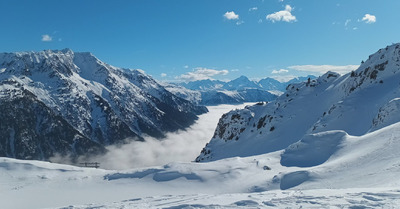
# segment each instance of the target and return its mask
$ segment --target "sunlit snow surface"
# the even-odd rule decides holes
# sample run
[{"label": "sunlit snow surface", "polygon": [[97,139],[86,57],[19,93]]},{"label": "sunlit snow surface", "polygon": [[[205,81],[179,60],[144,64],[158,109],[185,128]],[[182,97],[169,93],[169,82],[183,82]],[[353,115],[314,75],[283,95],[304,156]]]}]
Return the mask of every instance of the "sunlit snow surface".
[{"label": "sunlit snow surface", "polygon": [[[161,166],[123,170],[110,170],[83,168],[38,161],[24,161],[0,157],[0,200],[3,208],[235,208],[239,207],[250,208],[287,207],[302,208],[400,208],[400,157],[400,122],[362,136],[352,136],[340,131],[321,132],[313,136],[313,140],[306,138],[284,150],[266,154],[243,158],[231,158],[205,163],[171,163]],[[302,162],[317,158],[325,158],[325,162],[315,162],[311,165],[304,165]],[[281,165],[281,158],[286,160],[284,164],[291,163],[288,167]],[[323,150],[315,151],[315,147]]]},{"label": "sunlit snow surface", "polygon": [[254,208],[398,208],[400,205],[400,192],[396,190],[366,189],[347,189],[345,190],[316,190],[294,191],[273,191],[258,193],[244,193],[213,195],[202,194],[190,195],[180,195],[174,196],[170,195],[131,199],[107,204],[92,204],[77,206],[62,207],[73,209],[102,208],[113,208],[117,209],[124,208],[159,208],[182,209],[194,209],[192,208],[211,209]]}]

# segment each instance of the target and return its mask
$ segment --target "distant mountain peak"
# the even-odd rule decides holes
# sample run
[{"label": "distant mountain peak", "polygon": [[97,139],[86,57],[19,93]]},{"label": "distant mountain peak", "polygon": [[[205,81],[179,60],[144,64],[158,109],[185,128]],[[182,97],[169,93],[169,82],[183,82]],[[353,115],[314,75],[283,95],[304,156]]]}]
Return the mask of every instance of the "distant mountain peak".
[{"label": "distant mountain peak", "polygon": [[236,79],[233,80],[249,80],[248,77],[247,77],[243,75],[242,75]]}]

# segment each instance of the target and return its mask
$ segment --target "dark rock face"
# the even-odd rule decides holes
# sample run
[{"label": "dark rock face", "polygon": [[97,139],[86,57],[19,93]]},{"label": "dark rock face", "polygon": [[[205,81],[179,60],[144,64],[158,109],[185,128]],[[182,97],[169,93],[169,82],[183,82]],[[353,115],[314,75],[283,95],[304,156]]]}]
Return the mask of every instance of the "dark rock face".
[{"label": "dark rock face", "polygon": [[145,134],[156,137],[163,137],[166,132],[185,128],[194,123],[198,115],[208,111],[204,106],[197,106],[190,102],[175,96],[142,71],[117,68],[109,65],[99,60],[90,53],[75,53],[68,49],[60,51],[25,52],[15,53],[0,53],[0,115],[2,119],[0,123],[1,130],[0,137],[0,156],[12,157],[23,159],[47,159],[55,153],[73,155],[79,155],[104,151],[104,145],[124,143],[127,138],[134,140],[143,140],[142,135]]},{"label": "dark rock face", "polygon": [[38,100],[35,95],[25,90],[13,89],[13,98],[5,98],[0,100],[0,117],[2,120],[0,123],[0,156],[5,156],[22,159],[37,159],[42,160],[47,159],[57,153],[64,155],[73,153],[77,155],[90,154],[96,154],[105,151],[102,145],[89,139],[77,131],[65,120],[61,117],[57,115],[43,103]]}]

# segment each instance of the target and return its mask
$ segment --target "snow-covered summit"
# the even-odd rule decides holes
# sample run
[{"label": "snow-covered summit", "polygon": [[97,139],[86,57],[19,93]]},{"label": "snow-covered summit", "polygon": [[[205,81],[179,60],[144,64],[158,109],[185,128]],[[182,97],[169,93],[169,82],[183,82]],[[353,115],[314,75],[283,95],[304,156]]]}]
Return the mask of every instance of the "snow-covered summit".
[{"label": "snow-covered summit", "polygon": [[[376,52],[355,71],[342,76],[336,73],[329,72],[316,79],[310,79],[302,83],[288,85],[285,93],[269,104],[260,104],[230,113],[221,119],[216,130],[216,134],[202,151],[196,161],[207,161],[236,156],[248,156],[271,152],[283,149],[298,141],[306,135],[331,130],[342,130],[352,135],[360,136],[377,129],[400,121],[400,117],[393,116],[387,117],[390,112],[395,113],[397,106],[394,99],[400,97],[400,88],[399,84],[400,76],[400,44],[394,44]],[[244,120],[236,120],[240,117]]]},{"label": "snow-covered summit", "polygon": [[[45,117],[59,117],[66,121],[78,133],[90,141],[102,145],[120,143],[128,137],[140,139],[143,134],[160,137],[167,131],[174,131],[188,126],[198,119],[196,115],[206,112],[206,108],[197,106],[172,94],[141,70],[131,70],[114,67],[103,62],[90,53],[84,53],[74,52],[69,49],[62,50],[48,50],[35,52],[0,53],[0,105],[11,105],[17,102],[12,96],[16,92],[26,92],[20,94],[25,100],[27,95],[31,95],[30,99],[52,112]],[[0,150],[0,155],[21,158],[45,159],[57,151],[57,145],[51,144],[59,139],[50,136],[46,138],[46,142],[38,142],[44,139],[35,127],[40,126],[48,127],[48,133],[52,132],[52,124],[38,116],[26,127],[19,127],[17,123],[12,126],[4,126],[0,131],[2,136]],[[26,146],[30,146],[30,150],[36,150],[34,156],[16,151]],[[26,110],[36,112],[35,106],[25,106]],[[27,136],[23,133],[31,131],[35,134]],[[17,114],[18,107],[10,110]],[[61,126],[58,132],[62,132],[65,126]],[[15,143],[24,140],[30,143]],[[84,146],[79,149],[89,149],[89,146]],[[74,147],[70,152],[77,153]],[[45,149],[42,144],[49,144]],[[47,153],[41,150],[51,150]],[[7,120],[14,120],[12,117]]]},{"label": "snow-covered summit", "polygon": [[224,84],[223,88],[227,90],[237,90],[254,89],[262,89],[260,85],[259,85],[255,82],[250,80],[245,76],[240,76],[239,78],[232,80]]}]

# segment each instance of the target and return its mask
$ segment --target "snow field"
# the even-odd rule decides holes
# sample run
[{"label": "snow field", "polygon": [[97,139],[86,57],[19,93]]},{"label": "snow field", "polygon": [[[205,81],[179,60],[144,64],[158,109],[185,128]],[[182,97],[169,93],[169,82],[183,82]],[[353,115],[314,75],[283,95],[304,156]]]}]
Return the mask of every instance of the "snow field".
[{"label": "snow field", "polygon": [[[320,133],[300,141],[303,145],[299,146],[291,145],[288,149],[266,154],[242,158],[236,157],[205,163],[171,163],[161,166],[123,170],[118,171],[77,167],[37,161],[24,161],[0,157],[0,199],[5,208],[59,208],[63,207],[72,208],[226,208],[243,207],[247,208],[290,207],[332,208],[355,207],[399,207],[400,166],[399,159],[400,122],[374,132],[359,137],[347,135],[343,132],[330,132]],[[304,165],[301,160],[318,158],[321,153],[315,151],[321,143],[325,143],[324,147],[329,147],[332,153],[324,163],[316,165]],[[287,161],[295,164],[300,162],[301,167],[291,165],[288,167],[280,165],[282,160],[289,155],[288,159],[297,153],[297,149],[302,150],[299,161]]]}]

